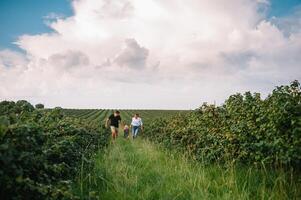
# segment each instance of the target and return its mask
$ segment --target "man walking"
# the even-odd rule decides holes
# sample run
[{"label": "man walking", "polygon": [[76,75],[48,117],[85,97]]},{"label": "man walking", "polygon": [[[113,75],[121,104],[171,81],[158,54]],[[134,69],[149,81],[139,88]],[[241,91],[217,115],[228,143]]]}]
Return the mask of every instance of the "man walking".
[{"label": "man walking", "polygon": [[120,111],[119,113],[119,111],[115,111],[114,113],[109,116],[109,118],[107,118],[106,123],[106,127],[110,126],[111,131],[112,135],[113,141],[117,138],[118,134],[119,123],[121,123]]}]

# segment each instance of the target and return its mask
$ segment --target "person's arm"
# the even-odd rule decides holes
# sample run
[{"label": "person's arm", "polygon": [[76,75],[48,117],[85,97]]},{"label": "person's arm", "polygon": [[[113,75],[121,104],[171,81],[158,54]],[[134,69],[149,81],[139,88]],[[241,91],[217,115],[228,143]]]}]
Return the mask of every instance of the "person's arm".
[{"label": "person's arm", "polygon": [[119,115],[119,122],[118,123],[122,126],[120,127],[124,128],[124,122],[123,122],[121,117]]},{"label": "person's arm", "polygon": [[[132,120],[129,127],[131,129],[132,128]],[[133,119],[132,119],[133,120]]]},{"label": "person's arm", "polygon": [[108,128],[110,119],[108,118],[107,118],[105,123],[105,127]]},{"label": "person's arm", "polygon": [[140,119],[141,126],[141,130],[143,130],[144,129],[142,119]]},{"label": "person's arm", "polygon": [[119,122],[122,128],[124,128],[124,123],[125,125],[124,121],[120,120],[119,121]]}]

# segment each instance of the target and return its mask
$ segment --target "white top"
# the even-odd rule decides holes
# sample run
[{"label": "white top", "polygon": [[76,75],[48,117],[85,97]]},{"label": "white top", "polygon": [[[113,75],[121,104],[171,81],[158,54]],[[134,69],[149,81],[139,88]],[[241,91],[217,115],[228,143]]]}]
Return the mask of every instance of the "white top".
[{"label": "white top", "polygon": [[142,126],[143,125],[142,120],[139,116],[138,118],[133,117],[132,120],[131,125],[134,126]]}]

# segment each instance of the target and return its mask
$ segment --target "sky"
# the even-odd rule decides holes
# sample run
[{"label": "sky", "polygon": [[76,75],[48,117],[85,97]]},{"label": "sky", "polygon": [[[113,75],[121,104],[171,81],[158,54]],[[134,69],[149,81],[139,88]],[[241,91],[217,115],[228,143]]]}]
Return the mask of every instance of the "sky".
[{"label": "sky", "polygon": [[43,103],[46,107],[87,108],[156,109],[193,109],[198,107],[204,102],[221,104],[233,93],[249,91],[262,93],[263,98],[277,86],[301,79],[301,0],[177,0],[173,1],[163,0],[39,0],[0,0],[0,100],[14,100],[25,99],[33,103]]}]

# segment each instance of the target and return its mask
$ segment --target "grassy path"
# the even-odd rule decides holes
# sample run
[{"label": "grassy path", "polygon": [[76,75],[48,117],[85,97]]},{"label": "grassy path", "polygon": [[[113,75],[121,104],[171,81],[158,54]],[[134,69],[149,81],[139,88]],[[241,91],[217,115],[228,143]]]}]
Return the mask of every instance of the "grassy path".
[{"label": "grassy path", "polygon": [[192,172],[189,165],[181,160],[169,157],[168,157],[161,151],[157,149],[150,143],[139,139],[132,141],[119,140],[115,145],[111,147],[109,154],[105,154],[104,157],[99,159],[99,163],[100,171],[105,172],[105,176],[108,183],[106,189],[101,192],[104,199],[187,199],[187,197],[191,197],[192,194],[199,197],[200,193],[195,193],[196,188],[200,180],[195,179],[195,175]]},{"label": "grassy path", "polygon": [[127,141],[120,138],[117,142],[108,149],[109,153],[105,153],[104,156],[99,157],[97,167],[100,174],[104,176],[107,183],[105,187],[101,189],[102,199],[197,199],[208,196],[199,188],[202,184],[202,176],[196,176],[196,171],[197,169],[188,164],[184,158],[176,158],[171,155],[169,156],[164,152],[152,144],[146,141],[140,139]]},{"label": "grassy path", "polygon": [[106,199],[110,200],[123,199],[153,199],[155,200],[162,199],[166,200],[171,199],[261,199],[287,199],[282,183],[281,175],[277,174],[277,181],[272,173],[267,178],[263,171],[257,171],[251,168],[245,169],[230,167],[221,167],[218,165],[204,166],[186,159],[184,155],[170,152],[160,148],[156,145],[139,138],[135,140],[126,140],[120,137],[116,142],[106,149],[106,151],[98,154],[95,159],[95,169],[91,172],[85,175],[81,190],[83,195],[83,199]]}]

